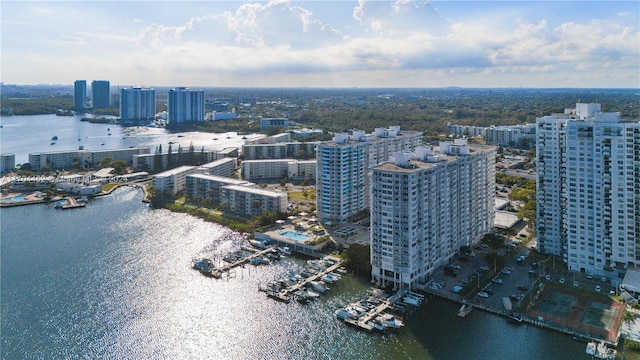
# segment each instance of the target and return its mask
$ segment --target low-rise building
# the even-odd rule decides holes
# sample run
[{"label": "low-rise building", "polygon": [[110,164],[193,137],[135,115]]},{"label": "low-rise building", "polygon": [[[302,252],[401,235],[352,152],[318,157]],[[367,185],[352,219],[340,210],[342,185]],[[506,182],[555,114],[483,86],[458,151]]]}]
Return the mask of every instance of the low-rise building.
[{"label": "low-rise building", "polygon": [[43,167],[47,166],[53,170],[57,170],[70,169],[76,163],[82,166],[88,167],[93,166],[99,163],[104,159],[108,157],[113,161],[124,161],[129,165],[133,164],[133,159],[135,155],[149,154],[150,150],[147,148],[138,147],[140,148],[125,148],[101,150],[82,150],[60,151],[29,153],[29,163],[34,171],[40,171]]},{"label": "low-rise building", "polygon": [[174,195],[180,191],[185,189],[186,185],[186,176],[197,172],[197,166],[182,166],[180,167],[162,172],[153,176],[153,185],[156,191],[169,191]]},{"label": "low-rise building", "polygon": [[186,176],[186,192],[188,197],[195,199],[200,199],[209,201],[214,206],[218,206],[221,202],[221,191],[222,187],[230,185],[247,186],[247,185],[251,186],[255,185],[247,181],[225,177],[203,174],[191,174]]},{"label": "low-rise building", "polygon": [[306,179],[315,181],[316,173],[316,160],[307,160],[301,161],[293,159],[284,159],[280,160],[276,159],[274,160],[245,160],[242,164],[242,178],[246,180],[280,180],[284,179],[291,180],[302,180]]},{"label": "low-rise building", "polygon": [[278,191],[273,191],[238,185],[231,185],[222,187],[221,196],[221,202],[226,204],[224,211],[243,216],[256,216],[264,212],[273,211],[284,213],[287,211],[288,198],[286,193]]},{"label": "low-rise building", "polygon": [[198,171],[203,174],[209,175],[213,175],[230,178],[235,177],[237,165],[237,158],[223,158],[218,160],[211,162],[198,166]]}]

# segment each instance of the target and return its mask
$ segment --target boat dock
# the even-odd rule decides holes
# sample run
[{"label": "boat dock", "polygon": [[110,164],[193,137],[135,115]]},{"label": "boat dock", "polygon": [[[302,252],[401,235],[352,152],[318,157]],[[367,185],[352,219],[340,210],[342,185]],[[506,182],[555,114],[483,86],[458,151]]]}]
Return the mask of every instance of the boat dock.
[{"label": "boat dock", "polygon": [[69,209],[84,207],[86,206],[86,201],[82,200],[78,201],[74,197],[70,196],[63,201],[62,200],[56,203],[55,207],[62,210]]},{"label": "boat dock", "polygon": [[309,284],[314,281],[320,280],[323,276],[332,272],[336,270],[342,266],[342,261],[337,261],[337,262],[314,274],[306,278],[305,278],[294,284],[281,289],[261,288],[259,290],[266,292],[269,297],[282,302],[288,303],[296,292],[304,288]]},{"label": "boat dock", "polygon": [[239,259],[231,263],[225,265],[212,271],[212,277],[219,279],[222,277],[222,274],[238,266],[248,263],[251,259],[259,257],[277,251],[277,249],[272,247],[262,250],[255,249],[250,247],[243,246],[242,249],[253,252],[253,254]]}]

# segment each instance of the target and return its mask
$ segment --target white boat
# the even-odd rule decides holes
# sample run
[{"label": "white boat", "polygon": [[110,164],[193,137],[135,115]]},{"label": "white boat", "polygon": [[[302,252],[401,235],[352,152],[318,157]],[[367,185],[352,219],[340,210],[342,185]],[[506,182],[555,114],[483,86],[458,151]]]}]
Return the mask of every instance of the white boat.
[{"label": "white boat", "polygon": [[588,343],[585,350],[586,354],[590,355],[598,359],[610,360],[614,360],[616,356],[617,352],[615,349],[609,348],[603,342],[597,343],[592,341]]},{"label": "white boat", "polygon": [[256,240],[250,240],[249,243],[256,248],[261,249],[266,249],[267,246],[266,245],[264,242]]},{"label": "white boat", "polygon": [[329,273],[324,275],[320,278],[324,281],[328,283],[333,283],[337,282],[340,278],[337,277],[332,275],[332,274]]},{"label": "white boat", "polygon": [[335,316],[339,319],[343,320],[350,319],[357,319],[358,315],[352,309],[348,308],[342,308],[335,311]]},{"label": "white boat", "polygon": [[415,306],[419,306],[421,303],[421,301],[420,300],[410,296],[406,296],[402,298],[402,302],[409,305]]},{"label": "white boat", "polygon": [[457,315],[460,317],[466,317],[473,309],[472,305],[470,304],[465,303],[464,302],[458,311]]},{"label": "white boat", "polygon": [[283,254],[287,255],[291,255],[291,248],[287,246],[283,246],[285,247],[278,247],[278,251],[279,251]]},{"label": "white boat", "polygon": [[308,284],[310,284],[313,289],[313,290],[323,293],[329,290],[324,283],[325,282],[312,281]]},{"label": "white boat", "polygon": [[376,318],[378,322],[388,327],[393,328],[400,328],[404,326],[403,322],[392,315],[387,313],[383,313],[385,314],[382,314]]}]

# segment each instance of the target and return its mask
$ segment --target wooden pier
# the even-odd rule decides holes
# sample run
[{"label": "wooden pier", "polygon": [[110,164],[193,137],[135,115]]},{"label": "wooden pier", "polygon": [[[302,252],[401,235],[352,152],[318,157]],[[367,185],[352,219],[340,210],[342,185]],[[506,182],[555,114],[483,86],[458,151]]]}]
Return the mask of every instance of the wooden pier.
[{"label": "wooden pier", "polygon": [[265,291],[270,298],[287,303],[292,299],[294,293],[303,288],[307,286],[310,282],[315,281],[319,279],[323,276],[337,269],[342,265],[342,261],[337,261],[336,263],[328,267],[309,277],[304,279],[293,285],[287,287],[278,291],[276,291],[266,288],[261,288],[260,291]]},{"label": "wooden pier", "polygon": [[248,247],[242,247],[243,250],[251,251],[255,252],[250,255],[228,264],[214,270],[212,272],[211,276],[219,280],[222,276],[222,274],[238,266],[248,263],[251,259],[255,258],[277,251],[276,248],[271,247],[263,250],[257,251],[259,250]]}]

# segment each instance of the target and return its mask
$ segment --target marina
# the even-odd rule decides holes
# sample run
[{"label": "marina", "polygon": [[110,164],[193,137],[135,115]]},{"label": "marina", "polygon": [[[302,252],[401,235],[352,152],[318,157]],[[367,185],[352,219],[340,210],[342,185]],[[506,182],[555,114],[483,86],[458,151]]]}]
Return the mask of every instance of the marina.
[{"label": "marina", "polygon": [[[286,279],[277,280],[269,283],[265,286],[259,286],[259,290],[265,292],[267,296],[281,302],[289,303],[294,298],[303,300],[298,302],[307,302],[304,300],[309,300],[309,293],[304,289],[311,288],[313,292],[324,293],[330,290],[323,279],[330,279],[331,283],[338,281],[340,279],[340,275],[332,273],[342,267],[342,260],[327,257],[323,259],[310,261],[303,271]],[[311,297],[317,297],[312,295]]]}]

